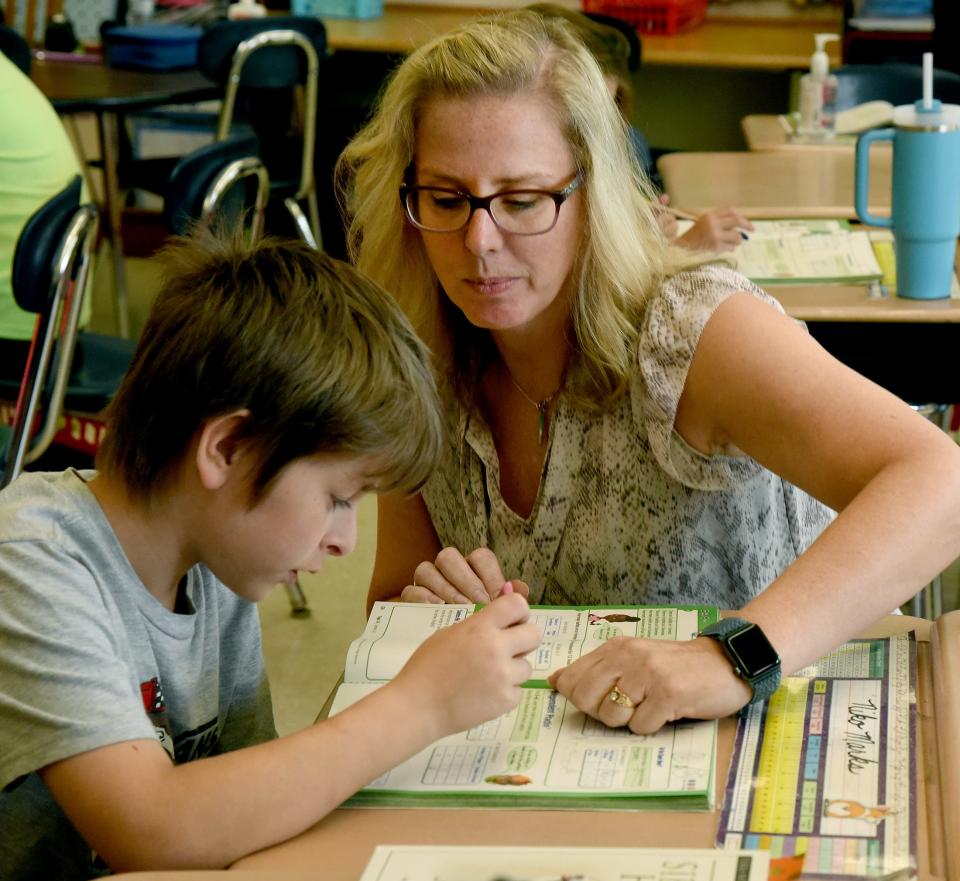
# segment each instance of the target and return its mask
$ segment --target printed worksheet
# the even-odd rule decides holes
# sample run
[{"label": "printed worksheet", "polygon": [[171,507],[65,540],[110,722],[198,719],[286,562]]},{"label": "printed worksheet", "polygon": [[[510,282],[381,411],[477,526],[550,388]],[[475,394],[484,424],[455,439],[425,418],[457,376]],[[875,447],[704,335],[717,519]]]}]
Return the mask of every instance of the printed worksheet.
[{"label": "printed worksheet", "polygon": [[770,857],[764,852],[732,851],[701,849],[667,849],[588,847],[530,847],[423,845],[381,845],[376,847],[360,881],[408,881],[412,879],[430,879],[434,881],[492,881],[496,879],[552,879],[570,881],[624,881],[629,878],[647,881],[767,881]]},{"label": "printed worksheet", "polygon": [[[689,721],[670,724],[651,736],[636,735],[625,728],[610,728],[579,711],[552,689],[526,688],[520,705],[512,712],[461,733],[444,738],[372,782],[349,802],[354,804],[399,803],[488,804],[537,807],[645,808],[710,809],[713,801],[717,722]],[[336,714],[381,685],[344,683],[337,692],[330,714]]]},{"label": "printed worksheet", "polygon": [[[550,673],[565,666],[614,636],[638,636],[654,639],[684,640],[693,638],[699,630],[716,620],[718,612],[714,607],[531,607],[532,618],[544,635],[541,645],[528,658],[534,670],[529,686],[546,688],[546,680]],[[352,643],[348,651],[344,675],[345,682],[364,683],[384,682],[395,676],[420,644],[435,631],[463,620],[474,613],[478,606],[377,602],[372,610],[364,633]]]},{"label": "printed worksheet", "polygon": [[751,707],[739,724],[717,839],[721,847],[769,849],[774,856],[805,852],[805,878],[881,878],[914,871],[916,862],[915,778],[916,772],[916,645],[910,633],[884,639],[851,641],[788,679],[768,701]]}]

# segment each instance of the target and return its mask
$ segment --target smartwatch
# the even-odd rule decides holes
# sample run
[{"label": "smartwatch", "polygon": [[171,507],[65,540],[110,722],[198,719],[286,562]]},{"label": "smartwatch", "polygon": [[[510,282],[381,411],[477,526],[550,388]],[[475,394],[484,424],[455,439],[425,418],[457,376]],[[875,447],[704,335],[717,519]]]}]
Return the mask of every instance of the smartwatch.
[{"label": "smartwatch", "polygon": [[698,635],[717,639],[732,664],[736,674],[751,686],[753,693],[750,703],[755,703],[770,697],[779,686],[781,677],[781,664],[779,656],[759,626],[742,618],[723,618],[699,631]]}]

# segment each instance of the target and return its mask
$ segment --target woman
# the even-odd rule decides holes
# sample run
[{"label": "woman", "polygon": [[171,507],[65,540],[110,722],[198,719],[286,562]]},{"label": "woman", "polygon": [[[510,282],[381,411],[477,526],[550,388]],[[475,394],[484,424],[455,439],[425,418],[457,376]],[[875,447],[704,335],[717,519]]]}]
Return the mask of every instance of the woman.
[{"label": "woman", "polygon": [[[789,673],[824,654],[912,595],[960,552],[960,453],[950,440],[896,399],[832,359],[764,293],[728,267],[697,264],[693,254],[669,247],[657,225],[652,191],[630,155],[626,130],[594,60],[564,24],[524,10],[470,24],[419,49],[398,68],[374,117],[340,159],[352,217],[349,241],[359,267],[394,292],[433,349],[446,396],[448,443],[445,460],[419,496],[381,498],[377,559],[369,597],[443,602],[485,600],[498,594],[507,577],[535,603],[712,603],[738,612],[755,637],[756,656]],[[679,716],[707,718],[727,714],[764,692],[761,673],[730,662],[728,636],[677,643],[614,639],[555,678],[556,687],[601,721],[646,733]]]}]

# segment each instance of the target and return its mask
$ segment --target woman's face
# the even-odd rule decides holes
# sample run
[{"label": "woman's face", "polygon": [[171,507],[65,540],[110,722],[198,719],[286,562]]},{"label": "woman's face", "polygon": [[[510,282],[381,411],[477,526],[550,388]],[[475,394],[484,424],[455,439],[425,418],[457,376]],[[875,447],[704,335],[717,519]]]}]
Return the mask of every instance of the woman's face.
[{"label": "woman's face", "polygon": [[[465,228],[450,233],[421,232],[426,252],[446,294],[473,325],[498,332],[544,329],[565,325],[569,315],[569,284],[582,234],[584,197],[578,189],[562,204],[555,228],[541,235],[519,235],[502,231],[485,209],[476,210]],[[504,190],[535,189],[559,191],[572,182],[577,172],[573,154],[551,110],[537,94],[526,92],[514,95],[432,99],[423,107],[416,130],[415,181],[418,185],[450,188],[484,197]]]}]

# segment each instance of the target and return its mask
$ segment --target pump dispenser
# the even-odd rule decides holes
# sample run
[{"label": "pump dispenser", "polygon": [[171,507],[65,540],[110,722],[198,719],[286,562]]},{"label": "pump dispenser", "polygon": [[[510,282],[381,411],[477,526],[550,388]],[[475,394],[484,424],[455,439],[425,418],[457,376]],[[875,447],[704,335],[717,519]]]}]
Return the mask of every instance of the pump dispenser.
[{"label": "pump dispenser", "polygon": [[234,20],[257,18],[266,16],[267,12],[266,7],[255,0],[240,0],[228,7],[227,14],[229,19]]},{"label": "pump dispenser", "polygon": [[832,138],[834,134],[834,124],[837,83],[837,77],[829,72],[829,58],[825,49],[826,43],[839,39],[838,35],[829,33],[820,33],[815,35],[815,51],[811,57],[810,71],[802,76],[800,81],[799,110],[800,117],[798,130],[801,135],[814,140],[822,140]]}]

